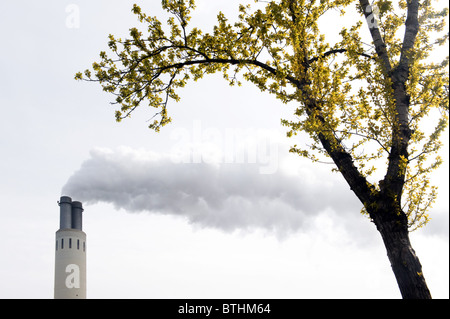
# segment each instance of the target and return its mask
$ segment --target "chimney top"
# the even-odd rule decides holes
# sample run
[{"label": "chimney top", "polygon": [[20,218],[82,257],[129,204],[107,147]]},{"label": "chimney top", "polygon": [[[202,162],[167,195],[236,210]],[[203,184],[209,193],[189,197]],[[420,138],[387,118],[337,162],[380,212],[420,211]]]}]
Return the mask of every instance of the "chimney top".
[{"label": "chimney top", "polygon": [[79,208],[83,210],[82,205],[83,204],[79,201],[73,201],[72,203],[72,207],[75,208]]},{"label": "chimney top", "polygon": [[72,203],[72,201],[71,197],[67,196],[61,196],[60,199],[59,204],[64,203]]}]

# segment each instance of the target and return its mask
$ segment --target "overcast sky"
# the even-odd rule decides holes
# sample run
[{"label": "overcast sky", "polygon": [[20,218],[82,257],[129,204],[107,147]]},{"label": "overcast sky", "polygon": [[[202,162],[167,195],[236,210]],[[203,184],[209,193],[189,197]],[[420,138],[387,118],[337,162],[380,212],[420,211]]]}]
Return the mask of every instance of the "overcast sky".
[{"label": "overcast sky", "polygon": [[[53,298],[55,232],[59,226],[59,197],[63,194],[84,202],[84,230],[87,234],[87,293],[89,298],[401,298],[381,238],[372,223],[359,213],[361,206],[340,175],[330,172],[330,165],[315,165],[288,152],[289,145],[308,141],[287,139],[279,119],[291,117],[295,106],[283,104],[248,84],[231,88],[218,74],[190,84],[181,93],[182,102],[169,105],[174,122],[157,134],[147,128],[154,111],[143,108],[132,119],[115,123],[111,99],[98,85],[73,81],[74,74],[90,66],[106,48],[108,33],[125,36],[129,28],[139,25],[130,10],[134,1],[3,1],[0,7],[1,69],[0,86],[0,136],[1,162],[0,169],[1,237],[0,298]],[[427,227],[411,234],[413,246],[423,265],[424,275],[434,298],[449,298],[448,137],[446,133],[442,155],[446,163],[433,177],[440,190],[440,197],[430,214],[433,219]],[[210,30],[219,10],[234,18],[240,0],[199,0],[192,23]],[[143,11],[151,15],[161,15],[160,1],[140,1]]]}]

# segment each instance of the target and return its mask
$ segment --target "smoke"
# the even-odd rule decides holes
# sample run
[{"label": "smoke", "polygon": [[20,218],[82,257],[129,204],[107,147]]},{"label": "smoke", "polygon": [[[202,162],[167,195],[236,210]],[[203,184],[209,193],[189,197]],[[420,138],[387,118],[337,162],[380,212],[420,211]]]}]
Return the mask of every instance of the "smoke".
[{"label": "smoke", "polygon": [[202,227],[211,227],[226,231],[260,229],[281,234],[286,234],[308,228],[318,215],[330,209],[341,214],[358,215],[360,206],[353,198],[352,193],[329,172],[320,177],[320,173],[313,175],[307,166],[289,170],[283,169],[283,159],[279,161],[280,168],[272,174],[261,174],[257,163],[176,163],[168,156],[141,150],[126,148],[120,148],[115,150],[103,149],[95,149],[90,152],[90,156],[68,180],[62,191],[64,195],[73,196],[87,205],[102,202],[110,203],[117,209],[123,209],[130,213],[143,212],[181,216],[190,223]]}]

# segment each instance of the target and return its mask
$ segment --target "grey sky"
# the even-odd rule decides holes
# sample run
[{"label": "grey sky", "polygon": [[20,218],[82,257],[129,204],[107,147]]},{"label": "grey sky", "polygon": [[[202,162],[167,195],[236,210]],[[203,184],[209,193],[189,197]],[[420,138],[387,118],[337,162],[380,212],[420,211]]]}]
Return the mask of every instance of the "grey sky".
[{"label": "grey sky", "polygon": [[[123,34],[138,23],[131,13],[132,1],[3,1],[0,6],[1,68],[0,87],[0,147],[2,155],[0,169],[1,234],[0,253],[4,256],[0,270],[0,298],[53,298],[54,237],[59,223],[57,202],[63,187],[76,200],[85,200],[84,226],[88,237],[88,298],[334,298],[400,298],[381,239],[368,219],[359,214],[360,206],[338,174],[331,173],[328,165],[315,165],[287,153],[288,146],[303,141],[286,139],[279,119],[291,116],[294,106],[283,104],[246,83],[240,88],[230,88],[219,74],[189,86],[181,92],[182,102],[170,104],[174,122],[157,135],[146,128],[154,110],[142,109],[130,120],[115,124],[113,108],[108,103],[113,99],[95,85],[73,81],[74,74],[88,67],[106,47],[108,33]],[[445,164],[434,177],[441,190],[440,197],[430,215],[434,218],[428,227],[412,234],[413,245],[420,259],[433,296],[448,299],[448,132],[443,155]],[[239,133],[238,139],[249,141],[232,150],[264,144],[268,133],[271,145],[277,145],[276,170],[273,174],[260,174],[268,158],[227,164],[214,156],[227,154],[225,138],[230,130]],[[198,1],[198,8],[192,21],[210,28],[219,9],[232,16],[236,14],[239,0]],[[216,162],[175,164],[170,155],[194,151],[212,155]],[[196,133],[196,123],[201,123],[204,141],[189,140],[187,148],[180,147],[179,132]],[[160,1],[140,1],[143,11],[153,15],[160,15]],[[70,13],[71,3],[79,9],[79,26],[68,24]],[[223,135],[209,138],[208,128]],[[259,129],[267,130],[260,144]],[[104,193],[113,189],[116,196]],[[145,209],[154,213],[136,213]],[[327,196],[320,195],[325,188]]]}]

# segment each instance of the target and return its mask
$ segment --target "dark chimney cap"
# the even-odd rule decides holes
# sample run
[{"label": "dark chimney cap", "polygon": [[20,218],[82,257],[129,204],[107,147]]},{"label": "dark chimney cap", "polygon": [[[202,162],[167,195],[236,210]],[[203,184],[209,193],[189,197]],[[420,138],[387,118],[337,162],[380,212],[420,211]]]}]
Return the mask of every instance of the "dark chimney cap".
[{"label": "dark chimney cap", "polygon": [[61,204],[62,203],[72,203],[72,201],[71,197],[65,196],[61,196],[60,199],[59,203]]},{"label": "dark chimney cap", "polygon": [[78,201],[73,201],[72,204],[72,208],[79,208],[83,210],[82,205],[82,203]]}]

